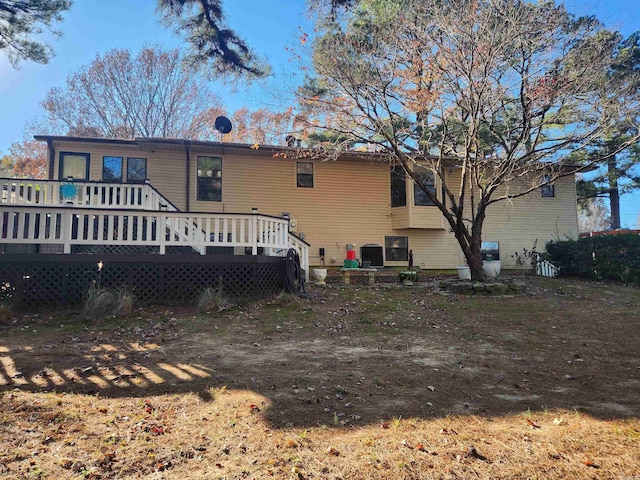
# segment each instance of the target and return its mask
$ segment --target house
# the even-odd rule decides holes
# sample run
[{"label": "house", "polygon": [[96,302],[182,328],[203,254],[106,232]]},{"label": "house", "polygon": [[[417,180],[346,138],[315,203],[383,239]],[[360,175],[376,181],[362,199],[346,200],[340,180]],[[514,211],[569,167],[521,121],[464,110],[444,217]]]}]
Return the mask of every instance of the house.
[{"label": "house", "polygon": [[[419,189],[415,188],[413,181],[372,154],[347,152],[337,161],[323,161],[294,154],[292,148],[182,140],[143,138],[125,140],[46,136],[35,137],[48,144],[48,184],[4,179],[3,210],[19,204],[40,208],[53,206],[83,213],[83,221],[74,220],[69,230],[73,238],[31,239],[15,233],[28,230],[34,219],[15,220],[11,238],[5,232],[0,244],[40,244],[39,253],[73,253],[102,247],[155,245],[161,254],[172,248],[185,247],[206,256],[218,254],[276,254],[294,245],[299,251],[305,271],[314,265],[341,266],[348,249],[356,249],[357,257],[375,266],[406,266],[411,250],[415,265],[427,269],[452,269],[464,262],[458,245],[439,211]],[[503,262],[503,268],[516,268],[513,254],[550,240],[578,234],[575,184],[571,175],[525,197],[490,206],[483,232],[487,253]],[[143,219],[150,212],[163,216],[162,222],[172,234],[153,236],[158,224]],[[121,210],[121,219],[94,220],[108,210]],[[441,186],[425,171],[422,179],[441,195]],[[459,180],[460,172],[453,167],[446,173],[453,183]]]}]

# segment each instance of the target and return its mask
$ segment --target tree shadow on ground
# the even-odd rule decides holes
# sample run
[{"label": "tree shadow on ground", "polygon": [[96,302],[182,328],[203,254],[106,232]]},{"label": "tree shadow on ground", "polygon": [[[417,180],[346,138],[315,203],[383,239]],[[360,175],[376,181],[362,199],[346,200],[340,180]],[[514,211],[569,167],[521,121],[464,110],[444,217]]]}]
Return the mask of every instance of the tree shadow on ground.
[{"label": "tree shadow on ground", "polygon": [[[575,409],[603,419],[640,416],[640,387],[637,352],[638,322],[611,310],[612,318],[602,314],[608,306],[580,298],[509,299],[506,306],[489,299],[463,299],[471,307],[460,320],[453,317],[454,308],[439,308],[445,300],[434,298],[426,302],[419,291],[408,298],[415,309],[398,311],[388,320],[374,319],[358,305],[346,308],[309,301],[293,318],[274,325],[243,310],[226,316],[222,334],[213,321],[200,328],[185,328],[190,319],[160,321],[145,331],[135,328],[119,332],[85,333],[75,336],[54,333],[12,336],[9,329],[0,344],[0,389],[86,393],[109,397],[136,397],[193,392],[210,402],[210,389],[219,387],[250,390],[268,399],[261,411],[274,427],[362,425],[402,417],[438,418],[454,414],[490,416],[548,409]],[[536,306],[536,323],[512,317]],[[309,320],[301,313],[315,310],[317,314]]]}]

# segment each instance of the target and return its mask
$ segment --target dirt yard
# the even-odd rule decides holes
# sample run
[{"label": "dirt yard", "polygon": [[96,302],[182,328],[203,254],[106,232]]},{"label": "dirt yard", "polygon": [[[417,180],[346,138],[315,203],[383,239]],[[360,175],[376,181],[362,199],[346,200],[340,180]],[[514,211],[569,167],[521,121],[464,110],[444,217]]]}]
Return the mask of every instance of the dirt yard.
[{"label": "dirt yard", "polygon": [[198,312],[194,309],[139,309],[126,318],[88,320],[78,313],[51,312],[5,319],[0,327],[0,478],[121,478],[468,479],[509,479],[552,478],[640,480],[640,289],[613,285],[527,278],[527,293],[507,297],[442,295],[434,282],[404,288],[397,285],[310,287],[308,299],[282,295],[261,303],[230,305],[221,311]]}]

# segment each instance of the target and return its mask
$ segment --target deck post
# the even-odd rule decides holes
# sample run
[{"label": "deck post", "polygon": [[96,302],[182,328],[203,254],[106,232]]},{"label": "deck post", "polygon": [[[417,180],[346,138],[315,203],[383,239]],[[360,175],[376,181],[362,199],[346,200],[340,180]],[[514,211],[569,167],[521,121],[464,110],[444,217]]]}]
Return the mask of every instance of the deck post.
[{"label": "deck post", "polygon": [[158,223],[157,232],[159,243],[159,255],[165,255],[166,239],[166,231],[167,227],[166,222],[167,222],[166,215],[161,211],[158,218],[159,219]]},{"label": "deck post", "polygon": [[63,242],[63,251],[66,255],[71,253],[71,240],[73,224],[73,215],[71,211],[67,211],[61,217],[63,220],[63,224],[61,228],[61,235],[64,235]]},{"label": "deck post", "polygon": [[259,220],[257,214],[257,209],[254,209],[252,219],[252,227],[250,232],[250,236],[252,244],[252,256],[256,256],[258,251],[258,247],[257,242],[258,244],[259,226]]}]

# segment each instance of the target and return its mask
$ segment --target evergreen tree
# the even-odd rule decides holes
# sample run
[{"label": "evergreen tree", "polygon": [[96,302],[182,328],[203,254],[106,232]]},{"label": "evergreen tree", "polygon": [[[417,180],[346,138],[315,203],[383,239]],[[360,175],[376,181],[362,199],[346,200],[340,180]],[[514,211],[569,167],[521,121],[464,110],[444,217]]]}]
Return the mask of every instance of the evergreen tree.
[{"label": "evergreen tree", "polygon": [[21,60],[29,60],[43,64],[47,63],[53,55],[51,47],[45,43],[33,39],[42,32],[44,26],[55,35],[60,35],[59,31],[52,29],[53,24],[61,20],[63,12],[69,9],[71,5],[71,0],[0,0],[0,49],[7,52],[9,60],[14,67],[18,65]]}]

